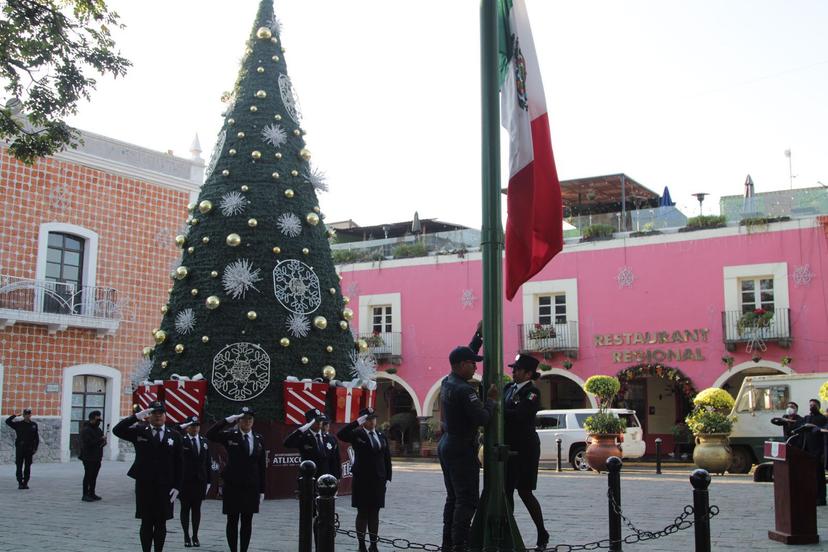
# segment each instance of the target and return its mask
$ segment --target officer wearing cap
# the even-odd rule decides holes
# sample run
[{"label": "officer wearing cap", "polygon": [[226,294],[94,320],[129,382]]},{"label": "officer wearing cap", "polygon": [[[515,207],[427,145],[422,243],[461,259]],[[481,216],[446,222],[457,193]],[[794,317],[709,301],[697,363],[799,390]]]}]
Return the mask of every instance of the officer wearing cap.
[{"label": "officer wearing cap", "polygon": [[[166,410],[163,403],[157,401],[150,404],[148,408],[121,420],[112,430],[114,435],[123,440],[133,443],[135,450],[135,460],[127,475],[135,480],[136,513],[135,517],[142,520],[139,535],[143,552],[152,552],[153,546],[156,552],[162,552],[166,536],[166,520],[173,518],[173,505],[181,487],[182,475],[182,449],[181,436],[166,427]],[[149,424],[139,423],[145,421]]]},{"label": "officer wearing cap", "polygon": [[16,432],[15,444],[16,477],[18,482],[18,489],[29,489],[28,482],[30,478],[33,456],[37,451],[39,444],[38,424],[31,420],[32,410],[27,408],[23,410],[22,417],[13,414],[6,419],[6,424]]},{"label": "officer wearing cap", "polygon": [[[447,494],[443,517],[443,539],[442,550],[465,551],[471,521],[479,501],[479,463],[477,457],[478,427],[487,425],[492,418],[498,393],[496,385],[492,385],[488,391],[486,402],[481,401],[476,390],[469,383],[476,370],[476,363],[484,360],[471,347],[458,346],[448,355],[452,373],[443,379],[440,393],[443,434],[438,445],[438,453]],[[481,342],[476,334],[471,346],[478,350]]]},{"label": "officer wearing cap", "polygon": [[[377,552],[379,517],[379,510],[385,506],[386,485],[392,478],[391,457],[386,437],[376,427],[376,414],[373,408],[366,408],[361,410],[357,419],[341,429],[336,436],[341,440],[351,444],[355,456],[351,472],[353,476],[352,495],[352,506],[357,509],[356,522],[356,529],[359,548],[359,552]],[[364,538],[367,529],[370,536],[370,546],[366,548]]]},{"label": "officer wearing cap", "polygon": [[504,418],[505,442],[516,455],[509,455],[506,467],[506,492],[511,508],[514,508],[514,492],[516,488],[537,529],[537,549],[544,549],[549,542],[549,534],[545,528],[540,504],[532,491],[536,489],[540,452],[540,443],[535,427],[535,416],[540,407],[540,392],[533,382],[539,378],[540,374],[537,370],[539,362],[534,356],[519,354],[509,366],[513,371],[513,381],[504,388]]},{"label": "officer wearing cap", "polygon": [[341,479],[341,464],[339,444],[336,436],[330,433],[330,421],[326,415],[320,423],[320,431],[322,432],[323,440],[327,453],[328,459],[328,465],[337,473],[332,473],[337,479]]},{"label": "officer wearing cap", "polygon": [[[179,498],[181,505],[180,520],[184,535],[185,547],[201,547],[198,535],[201,517],[201,505],[209,488],[211,469],[211,458],[207,440],[199,435],[200,421],[197,416],[191,416],[178,426],[184,432],[182,448],[183,458],[183,472],[181,492]],[[192,522],[192,540],[190,536],[190,522]]]},{"label": "officer wearing cap", "polygon": [[328,447],[321,430],[321,424],[328,419],[319,409],[310,409],[305,413],[306,423],[298,428],[287,436],[284,441],[284,447],[299,450],[302,461],[311,460],[316,464],[316,478],[327,473],[341,479],[341,466],[339,460],[332,462]]},{"label": "officer wearing cap", "polygon": [[[223,513],[227,516],[226,535],[231,552],[247,552],[252,535],[252,519],[254,514],[258,512],[264,497],[266,483],[264,442],[261,435],[252,431],[255,413],[252,408],[246,406],[241,408],[238,414],[232,415],[217,423],[206,432],[206,436],[209,440],[224,446],[227,452],[227,463],[222,474],[223,482]],[[227,428],[232,424],[237,424],[236,428]]]}]

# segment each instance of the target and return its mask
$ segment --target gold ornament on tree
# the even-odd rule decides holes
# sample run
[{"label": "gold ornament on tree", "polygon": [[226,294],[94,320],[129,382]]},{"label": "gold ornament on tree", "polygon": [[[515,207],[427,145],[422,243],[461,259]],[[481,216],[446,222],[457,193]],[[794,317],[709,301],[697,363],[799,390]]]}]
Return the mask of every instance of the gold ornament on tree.
[{"label": "gold ornament on tree", "polygon": [[280,345],[283,347],[289,347],[290,343],[290,339],[286,337],[284,337],[280,339]]},{"label": "gold ornament on tree", "polygon": [[220,304],[220,299],[216,296],[210,296],[206,299],[205,303],[207,308],[211,310],[218,308]]},{"label": "gold ornament on tree", "polygon": [[327,365],[322,368],[322,373],[323,377],[329,380],[332,380],[336,375],[336,371],[333,366],[329,365]]},{"label": "gold ornament on tree", "polygon": [[302,356],[300,360],[301,363],[305,365],[309,363],[309,359],[305,356]]},{"label": "gold ornament on tree", "polygon": [[183,235],[177,235],[175,238],[175,242],[176,244],[179,248],[183,248],[186,243],[186,237]]},{"label": "gold ornament on tree", "polygon": [[189,272],[188,273],[188,268],[185,266],[180,266],[176,268],[175,273],[175,278],[179,280],[182,280],[188,276]]},{"label": "gold ornament on tree", "polygon": [[175,352],[178,354],[180,354],[184,352],[184,345],[180,344],[177,344],[175,347]]},{"label": "gold ornament on tree", "polygon": [[264,27],[259,27],[256,33],[257,39],[268,40],[272,38],[272,33],[269,28],[262,26]]},{"label": "gold ornament on tree", "polygon": [[316,316],[313,321],[314,326],[318,329],[322,330],[326,329],[327,325],[327,320],[325,317],[321,316]]},{"label": "gold ornament on tree", "polygon": [[151,347],[144,347],[142,352],[144,357],[148,357],[152,354],[153,348]]},{"label": "gold ornament on tree", "polygon": [[255,160],[257,160],[261,158],[261,152],[256,150],[255,150],[251,153],[251,157]]},{"label": "gold ornament on tree", "polygon": [[247,318],[252,321],[257,319],[257,313],[254,311],[248,311],[247,314]]},{"label": "gold ornament on tree", "polygon": [[310,225],[315,226],[319,223],[319,216],[315,213],[310,213],[306,215],[306,220]]},{"label": "gold ornament on tree", "polygon": [[170,310],[169,309],[168,305],[163,305],[160,310],[163,315],[168,314],[166,313]]},{"label": "gold ornament on tree", "polygon": [[292,199],[294,196],[294,191],[291,189],[286,189],[284,192],[285,197],[289,199]]},{"label": "gold ornament on tree", "polygon": [[299,155],[303,160],[308,161],[311,159],[311,153],[307,148],[303,148],[299,151]]},{"label": "gold ornament on tree", "polygon": [[265,90],[259,90],[255,93],[255,97],[261,99],[263,99],[267,97],[267,94]]},{"label": "gold ornament on tree", "polygon": [[343,320],[339,322],[339,325],[342,330],[347,330],[349,326],[348,322],[344,320]]},{"label": "gold ornament on tree", "polygon": [[326,352],[330,353],[333,352],[333,347],[331,345],[327,345],[329,346],[326,346]]},{"label": "gold ornament on tree", "polygon": [[258,224],[257,219],[253,218],[252,218],[248,220],[248,226],[252,228],[255,228],[257,225]]},{"label": "gold ornament on tree", "polygon": [[156,344],[161,344],[165,342],[167,337],[167,335],[165,331],[161,330],[157,330],[154,335],[155,340]]},{"label": "gold ornament on tree", "polygon": [[211,201],[207,200],[202,200],[199,204],[198,208],[200,213],[205,214],[209,213],[213,208],[213,205]]},{"label": "gold ornament on tree", "polygon": [[162,361],[161,363],[161,367],[163,368],[167,368],[168,366],[168,361]]},{"label": "gold ornament on tree", "polygon": [[207,343],[208,343],[210,339],[209,336],[204,335],[203,337],[202,335],[201,341],[206,344]]},{"label": "gold ornament on tree", "polygon": [[235,247],[241,244],[241,239],[239,235],[235,233],[232,233],[227,236],[226,241],[227,245],[232,246],[230,247]]},{"label": "gold ornament on tree", "polygon": [[360,338],[357,342],[358,348],[360,353],[364,353],[368,351],[369,348],[366,340]]},{"label": "gold ornament on tree", "polygon": [[345,320],[350,321],[353,319],[353,314],[354,316],[353,310],[349,308],[345,308],[342,312],[342,315]]}]

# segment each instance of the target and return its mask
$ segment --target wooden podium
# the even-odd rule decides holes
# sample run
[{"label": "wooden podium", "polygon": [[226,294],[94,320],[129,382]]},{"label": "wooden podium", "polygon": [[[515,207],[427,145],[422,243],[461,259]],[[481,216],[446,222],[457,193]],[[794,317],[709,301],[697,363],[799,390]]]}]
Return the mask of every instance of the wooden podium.
[{"label": "wooden podium", "polygon": [[768,532],[769,539],[788,544],[810,544],[819,542],[819,535],[817,529],[817,491],[815,483],[816,460],[800,449],[781,442],[765,442],[764,453],[766,459],[773,460],[775,523],[775,529]]}]

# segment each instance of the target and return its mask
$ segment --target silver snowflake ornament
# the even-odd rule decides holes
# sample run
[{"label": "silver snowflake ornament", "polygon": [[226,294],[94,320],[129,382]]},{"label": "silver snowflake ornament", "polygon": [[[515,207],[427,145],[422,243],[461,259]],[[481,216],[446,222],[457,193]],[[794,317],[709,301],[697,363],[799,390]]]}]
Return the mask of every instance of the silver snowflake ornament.
[{"label": "silver snowflake ornament", "polygon": [[287,132],[278,124],[273,123],[264,127],[261,134],[264,141],[272,146],[277,148],[286,143],[287,141]]},{"label": "silver snowflake ornament", "polygon": [[477,300],[477,298],[471,289],[465,289],[462,293],[460,301],[463,308],[468,309],[472,308]]},{"label": "silver snowflake ornament", "polygon": [[275,36],[281,34],[282,25],[281,22],[275,14],[267,21],[267,26]]},{"label": "silver snowflake ornament", "polygon": [[303,175],[306,181],[313,186],[314,190],[327,192],[329,188],[327,181],[325,172],[322,171],[315,167]]},{"label": "silver snowflake ornament", "polygon": [[810,265],[806,264],[807,265],[801,265],[796,267],[793,274],[793,278],[796,286],[798,287],[805,286],[809,285],[814,277],[814,273],[810,270]]},{"label": "silver snowflake ornament", "polygon": [[177,314],[175,318],[175,328],[177,333],[181,335],[189,335],[194,329],[196,320],[194,310],[191,308],[187,308]]},{"label": "silver snowflake ornament", "polygon": [[282,306],[291,312],[298,314],[309,314],[317,310],[321,304],[321,289],[319,279],[311,267],[294,259],[279,262],[273,271],[273,287],[276,298]]},{"label": "silver snowflake ornament", "polygon": [[620,268],[618,273],[616,279],[620,288],[628,287],[632,287],[635,277],[631,267],[625,266]]},{"label": "silver snowflake ornament", "polygon": [[308,317],[302,314],[292,313],[288,318],[286,323],[289,334],[296,338],[304,338],[310,333],[310,321]]},{"label": "silver snowflake ornament", "polygon": [[212,371],[212,386],[220,394],[229,400],[238,401],[245,401],[256,397],[266,390],[270,382],[270,358],[266,351],[256,344],[241,342],[226,346],[214,357]]},{"label": "silver snowflake ornament", "polygon": [[141,358],[136,364],[130,379],[133,389],[137,389],[140,385],[140,384],[148,379],[153,364],[151,360],[146,358]]},{"label": "silver snowflake ornament", "polygon": [[254,269],[252,263],[246,259],[240,259],[225,267],[222,277],[222,283],[226,293],[236,299],[240,298],[244,299],[247,291],[251,289],[259,291],[254,284],[262,280],[260,273],[260,269]]},{"label": "silver snowflake ornament", "polygon": [[301,111],[299,105],[298,98],[292,85],[290,78],[284,74],[280,74],[278,78],[278,85],[283,103],[288,114],[296,124],[301,124]]},{"label": "silver snowflake ornament", "polygon": [[219,208],[224,216],[234,216],[242,213],[249,202],[240,192],[235,191],[224,194],[219,201]]},{"label": "silver snowflake ornament", "polygon": [[373,354],[368,352],[358,354],[354,351],[349,353],[350,359],[350,374],[353,378],[357,378],[367,382],[376,378],[378,364]]},{"label": "silver snowflake ornament", "polygon": [[289,237],[296,237],[300,235],[302,231],[302,226],[301,219],[293,213],[284,213],[277,218],[277,226],[282,234]]}]

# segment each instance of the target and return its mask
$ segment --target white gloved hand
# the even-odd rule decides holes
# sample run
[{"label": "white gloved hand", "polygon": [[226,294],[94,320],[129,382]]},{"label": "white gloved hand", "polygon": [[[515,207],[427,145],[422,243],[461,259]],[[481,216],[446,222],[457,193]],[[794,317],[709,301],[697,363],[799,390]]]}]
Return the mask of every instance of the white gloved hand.
[{"label": "white gloved hand", "polygon": [[172,489],[171,489],[169,494],[171,503],[175,502],[175,501],[178,496],[179,492],[180,491],[174,488]]},{"label": "white gloved hand", "polygon": [[315,422],[315,420],[311,420],[311,421],[299,427],[299,431],[303,433],[307,432],[310,428]]},{"label": "white gloved hand", "polygon": [[260,493],[259,496],[259,506],[261,506],[264,500],[265,495],[264,493]]},{"label": "white gloved hand", "polygon": [[180,430],[181,429],[185,429],[191,425],[193,424],[191,422],[187,422],[179,425]]},{"label": "white gloved hand", "polygon": [[241,414],[236,414],[228,416],[224,420],[228,423],[234,423],[238,420],[244,416]]},{"label": "white gloved hand", "polygon": [[206,486],[205,492],[205,496],[209,493],[211,486],[212,485],[208,483]]},{"label": "white gloved hand", "polygon": [[138,420],[142,421],[146,419],[152,413],[152,409],[146,409],[136,413],[135,416]]},{"label": "white gloved hand", "polygon": [[361,416],[356,420],[359,426],[362,426],[366,421],[368,417],[367,415],[362,415],[364,416]]}]

